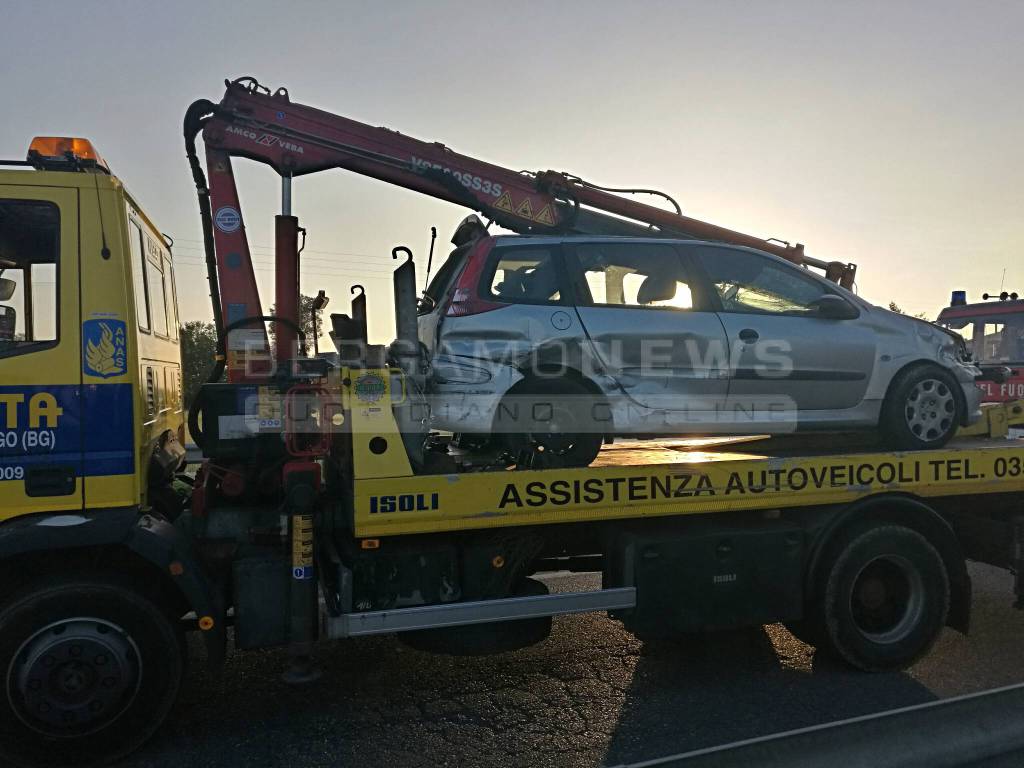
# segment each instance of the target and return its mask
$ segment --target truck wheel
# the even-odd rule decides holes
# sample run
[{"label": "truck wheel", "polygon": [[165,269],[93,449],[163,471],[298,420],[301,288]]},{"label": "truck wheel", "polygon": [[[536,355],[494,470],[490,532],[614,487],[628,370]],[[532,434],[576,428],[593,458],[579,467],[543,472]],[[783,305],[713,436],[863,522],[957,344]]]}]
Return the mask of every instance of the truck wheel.
[{"label": "truck wheel", "polygon": [[588,466],[597,456],[604,441],[604,430],[593,420],[594,396],[584,386],[568,378],[555,378],[545,379],[540,377],[523,381],[509,393],[510,399],[502,412],[517,414],[516,432],[503,434],[502,438],[517,463],[529,468],[563,468]]},{"label": "truck wheel", "polygon": [[819,613],[823,621],[824,639],[841,658],[853,666],[866,671],[902,670],[929,651],[945,624],[950,602],[949,579],[943,560],[934,547],[920,533],[900,525],[881,525],[854,531],[841,542],[837,555],[828,573]]},{"label": "truck wheel", "polygon": [[16,765],[35,766],[99,765],[116,759],[138,748],[163,723],[177,696],[184,668],[183,636],[173,620],[156,605],[128,587],[101,577],[84,576],[38,584],[0,606],[0,669],[4,684],[0,696],[0,753]]},{"label": "truck wheel", "polygon": [[957,392],[959,385],[950,373],[935,365],[917,365],[899,374],[892,384],[882,407],[881,428],[887,440],[894,448],[904,450],[932,449],[942,447],[954,436],[961,422],[962,410]]}]

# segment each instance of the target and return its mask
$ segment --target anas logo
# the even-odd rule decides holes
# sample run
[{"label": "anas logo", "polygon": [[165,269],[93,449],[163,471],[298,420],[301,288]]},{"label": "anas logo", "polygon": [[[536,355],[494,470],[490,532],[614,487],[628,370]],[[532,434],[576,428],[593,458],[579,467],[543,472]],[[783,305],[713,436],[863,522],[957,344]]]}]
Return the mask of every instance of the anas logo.
[{"label": "anas logo", "polygon": [[106,378],[123,375],[127,372],[127,344],[125,323],[119,320],[108,320],[91,320],[84,322],[82,327],[84,372],[88,375]]}]

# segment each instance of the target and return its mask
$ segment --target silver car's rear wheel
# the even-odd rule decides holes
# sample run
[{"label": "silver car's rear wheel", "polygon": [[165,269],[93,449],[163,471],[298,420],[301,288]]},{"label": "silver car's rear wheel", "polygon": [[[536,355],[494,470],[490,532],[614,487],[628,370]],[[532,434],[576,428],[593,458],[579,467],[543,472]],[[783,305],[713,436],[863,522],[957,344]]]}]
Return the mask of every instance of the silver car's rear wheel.
[{"label": "silver car's rear wheel", "polygon": [[916,437],[929,442],[936,441],[949,433],[956,423],[956,400],[953,392],[945,382],[932,378],[926,378],[915,383],[908,393],[905,404],[904,413],[908,428]]},{"label": "silver car's rear wheel", "polygon": [[567,378],[546,378],[526,379],[507,393],[502,412],[521,414],[513,428],[497,432],[517,465],[522,468],[586,467],[597,457],[604,440],[603,425],[594,421],[595,401],[593,394],[580,383]]}]

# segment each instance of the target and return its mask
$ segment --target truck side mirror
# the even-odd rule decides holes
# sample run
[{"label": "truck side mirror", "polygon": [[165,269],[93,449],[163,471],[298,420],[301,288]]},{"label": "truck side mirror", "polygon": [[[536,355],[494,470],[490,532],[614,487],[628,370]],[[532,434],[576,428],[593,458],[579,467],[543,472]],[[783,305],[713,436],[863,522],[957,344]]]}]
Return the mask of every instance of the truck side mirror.
[{"label": "truck side mirror", "polygon": [[11,299],[17,287],[17,281],[6,278],[0,278],[0,301],[6,301]]},{"label": "truck side mirror", "polygon": [[11,341],[15,340],[17,313],[16,308],[4,305],[0,305],[0,342]]},{"label": "truck side mirror", "polygon": [[841,297],[833,294],[826,294],[813,303],[817,316],[825,319],[840,320],[856,319],[860,314],[856,307]]}]

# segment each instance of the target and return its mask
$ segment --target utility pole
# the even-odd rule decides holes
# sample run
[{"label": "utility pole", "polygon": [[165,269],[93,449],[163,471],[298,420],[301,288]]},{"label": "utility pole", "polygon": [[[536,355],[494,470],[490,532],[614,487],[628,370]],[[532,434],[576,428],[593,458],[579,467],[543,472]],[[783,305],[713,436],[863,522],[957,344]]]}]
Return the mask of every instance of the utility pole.
[{"label": "utility pole", "polygon": [[328,305],[330,299],[326,295],[325,290],[321,289],[313,300],[311,310],[312,316],[314,356],[318,355],[318,348],[319,326],[318,318],[319,312]]}]

